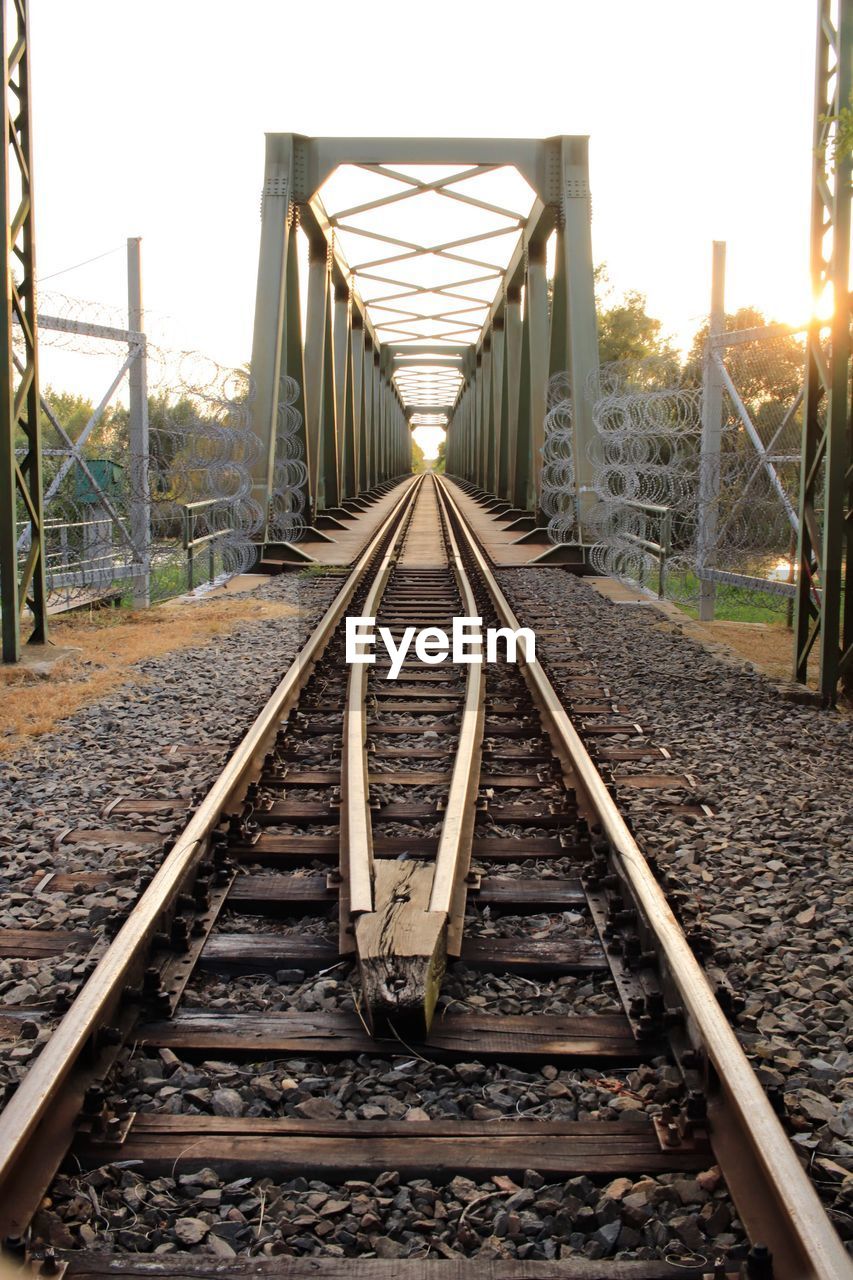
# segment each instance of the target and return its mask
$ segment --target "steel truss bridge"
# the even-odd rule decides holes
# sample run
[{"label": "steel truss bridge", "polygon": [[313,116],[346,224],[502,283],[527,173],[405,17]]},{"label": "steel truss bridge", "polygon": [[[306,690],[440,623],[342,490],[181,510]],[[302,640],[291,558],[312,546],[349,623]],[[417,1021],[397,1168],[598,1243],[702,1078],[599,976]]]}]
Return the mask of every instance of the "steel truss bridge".
[{"label": "steel truss bridge", "polygon": [[[252,495],[262,515],[261,543],[269,545],[285,530],[334,520],[339,505],[410,469],[410,431],[423,425],[447,428],[447,470],[503,501],[534,529],[542,523],[541,465],[548,378],[560,372],[571,389],[574,479],[580,515],[592,497],[590,446],[595,438],[590,396],[598,365],[591,241],[587,138],[503,139],[314,138],[289,133],[267,135],[252,371],[256,389],[253,425],[262,445],[252,468]],[[810,652],[818,657],[820,694],[827,704],[853,675],[853,448],[850,385],[850,145],[838,145],[853,90],[853,0],[817,0],[818,17],[812,194],[811,267],[815,297],[832,287],[836,305],[831,328],[815,319],[809,335],[799,498],[794,672],[805,681]],[[0,267],[5,280],[0,359],[0,574],[5,662],[21,657],[21,614],[27,605],[35,621],[31,640],[47,639],[42,495],[27,0],[16,0],[2,13],[5,231]],[[27,560],[17,563],[17,510],[29,524]],[[23,358],[15,365],[13,330],[23,336]],[[289,456],[281,459],[282,422],[286,422]],[[27,443],[22,458],[15,457],[16,435]]]},{"label": "steel truss bridge", "polygon": [[[273,492],[276,436],[286,376],[300,386],[297,409],[303,418],[308,477],[303,502],[315,517],[410,466],[410,429],[424,424],[448,427],[448,467],[532,513],[539,509],[540,461],[549,373],[567,371],[574,386],[585,386],[598,367],[586,137],[558,137],[544,140],[309,138],[293,134],[267,135],[261,242],[252,366],[256,387],[256,431],[264,444],[254,477],[256,498],[268,508]],[[360,177],[367,197],[331,212],[320,190],[342,165]],[[590,404],[579,397],[575,410],[576,475],[589,482],[588,445],[593,433]],[[304,231],[308,246],[307,314],[303,344],[296,228]],[[515,171],[517,204],[510,208],[491,195],[507,167]],[[545,249],[555,234],[553,297],[549,305]]]}]

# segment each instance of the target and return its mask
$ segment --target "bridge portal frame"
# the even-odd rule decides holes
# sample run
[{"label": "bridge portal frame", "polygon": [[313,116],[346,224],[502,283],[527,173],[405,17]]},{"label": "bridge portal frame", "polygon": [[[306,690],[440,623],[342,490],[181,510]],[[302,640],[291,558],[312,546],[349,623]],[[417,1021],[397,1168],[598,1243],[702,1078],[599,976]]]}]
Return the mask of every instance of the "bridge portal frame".
[{"label": "bridge portal frame", "polygon": [[[537,513],[548,372],[567,371],[574,389],[575,467],[580,492],[592,485],[588,446],[595,433],[587,389],[599,366],[593,283],[587,137],[566,135],[547,139],[320,138],[267,133],[252,368],[255,385],[254,425],[263,444],[253,477],[253,494],[268,518],[272,496],[278,418],[284,404],[283,375],[299,383],[308,477],[305,507],[313,516],[408,468],[410,415],[424,408],[405,406],[392,378],[398,366],[429,344],[381,344],[318,193],[323,184],[340,165],[479,165],[515,167],[536,194],[533,207],[476,342],[459,351],[464,376],[448,423],[448,468]],[[301,224],[309,243],[307,339],[302,350],[295,229]],[[556,279],[550,319],[545,270],[545,245],[553,231],[557,238]],[[333,337],[332,310],[337,309]]]}]

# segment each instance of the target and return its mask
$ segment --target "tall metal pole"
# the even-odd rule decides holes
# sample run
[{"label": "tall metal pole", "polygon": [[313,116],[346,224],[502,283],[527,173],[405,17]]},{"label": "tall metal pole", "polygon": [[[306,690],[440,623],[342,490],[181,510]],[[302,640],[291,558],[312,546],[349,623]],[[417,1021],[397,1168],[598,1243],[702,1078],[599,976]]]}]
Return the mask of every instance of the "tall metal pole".
[{"label": "tall metal pole", "polygon": [[530,371],[530,443],[531,455],[526,506],[536,514],[538,523],[548,523],[541,513],[541,477],[543,462],[542,452],[545,433],[544,423],[547,405],[547,391],[549,360],[549,325],[546,270],[546,242],[543,240],[530,244],[525,309],[529,313]]},{"label": "tall metal pole", "polygon": [[519,417],[522,337],[521,296],[520,286],[512,285],[507,288],[505,308],[505,392],[503,400],[506,422],[502,424],[502,455],[499,497],[507,499],[515,505],[516,479],[516,446]]},{"label": "tall metal pole", "polygon": [[[569,370],[571,378],[575,467],[579,512],[582,521],[585,510],[594,500],[591,448],[597,434],[592,415],[592,401],[587,389],[597,381],[599,361],[591,238],[591,202],[588,173],[588,138],[563,138],[561,152],[561,206],[563,231],[562,250],[565,256],[565,269],[569,355]],[[577,534],[582,541],[582,525]]]},{"label": "tall metal pole", "polygon": [[713,566],[715,559],[720,473],[720,459],[722,428],[723,388],[721,375],[714,359],[714,338],[723,333],[725,328],[725,313],[724,306],[726,242],[714,240],[712,252],[712,285],[709,330],[703,361],[702,432],[700,456],[697,566],[699,581],[699,616],[702,621],[713,621],[715,611],[716,583],[702,576],[702,571]]},{"label": "tall metal pole", "polygon": [[309,248],[308,293],[304,355],[306,422],[312,517],[326,504],[324,480],[324,419],[325,361],[332,358],[326,351],[326,320],[330,282],[328,247],[322,239],[311,240]]},{"label": "tall metal pole", "polygon": [[[149,464],[149,417],[147,383],[147,343],[143,340],[128,371],[129,399],[130,491],[130,521],[134,555],[133,602],[136,609],[150,606],[150,575],[151,539]],[[129,238],[127,242],[128,300],[128,328],[140,334],[144,333],[144,317],[141,269],[141,238]]]},{"label": "tall metal pole", "polygon": [[849,108],[853,89],[853,0],[819,0],[815,92],[811,236],[811,269],[813,294],[816,304],[830,287],[835,302],[828,351],[822,345],[821,332],[825,325],[815,318],[810,328],[807,344],[801,467],[794,667],[795,679],[806,682],[809,653],[816,645],[819,659],[818,688],[825,705],[836,701],[839,681],[853,688],[853,420],[851,416],[849,279],[851,216],[851,148],[838,146],[838,122],[841,111]]},{"label": "tall metal pole", "polygon": [[[37,335],[36,270],[31,122],[30,47],[27,0],[13,0],[12,4],[0,3],[0,48],[3,66],[3,156],[0,172],[4,225],[0,255],[4,304],[0,308],[0,558],[0,600],[2,604],[2,658],[6,663],[20,660],[22,608],[28,602],[34,621],[31,642],[46,643],[48,630],[47,612]],[[19,499],[24,519],[29,521],[29,550],[19,577],[17,558],[17,516]],[[15,336],[19,334],[22,344],[20,379],[16,379],[13,346]],[[16,455],[16,445],[23,449],[20,462]]]},{"label": "tall metal pole", "polygon": [[[291,217],[293,186],[293,136],[267,134],[265,151],[265,177],[262,200],[262,217],[251,368],[254,386],[253,429],[262,446],[252,469],[253,495],[263,514],[261,541],[267,538],[273,480],[281,388],[282,359],[285,353],[285,324],[289,299],[297,287],[296,282],[288,279],[288,263],[295,260],[295,222]],[[301,382],[301,369],[288,371]]]}]

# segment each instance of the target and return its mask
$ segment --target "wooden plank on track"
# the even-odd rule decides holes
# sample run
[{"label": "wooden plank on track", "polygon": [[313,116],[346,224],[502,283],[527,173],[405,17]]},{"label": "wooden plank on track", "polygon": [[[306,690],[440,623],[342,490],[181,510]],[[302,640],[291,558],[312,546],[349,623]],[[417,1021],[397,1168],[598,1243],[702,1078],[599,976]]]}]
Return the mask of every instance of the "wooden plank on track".
[{"label": "wooden plank on track", "polygon": [[[446,771],[424,770],[405,770],[401,768],[381,772],[371,771],[369,775],[370,785],[386,784],[401,785],[448,785],[452,775]],[[340,768],[334,769],[322,769],[288,770],[284,778],[269,779],[273,784],[286,788],[296,786],[339,786],[341,779]],[[543,785],[536,770],[523,773],[508,774],[483,772],[479,783],[480,787],[503,788],[533,788]],[[447,752],[435,753],[446,758]],[[261,781],[266,782],[263,775]]]},{"label": "wooden plank on track", "polygon": [[508,837],[490,837],[475,837],[472,850],[474,855],[487,859],[503,854],[511,855],[520,859],[528,857],[564,857],[567,851],[562,846],[558,837],[532,837],[528,838]]},{"label": "wooden plank on track", "polygon": [[680,1147],[663,1151],[651,1125],[625,1121],[473,1121],[462,1118],[445,1121],[319,1121],[278,1118],[191,1116],[139,1112],[124,1143],[92,1142],[82,1133],[72,1148],[71,1159],[85,1168],[97,1167],[117,1161],[140,1161],[147,1175],[176,1175],[212,1165],[220,1176],[286,1179],[296,1176],[326,1180],[369,1177],[393,1168],[403,1178],[426,1177],[450,1180],[456,1175],[488,1178],[497,1171],[514,1176],[532,1168],[545,1176],[653,1174],[657,1172],[703,1169],[711,1157],[706,1142],[684,1142]]},{"label": "wooden plank on track", "polygon": [[539,806],[520,804],[499,804],[491,803],[487,810],[478,810],[476,817],[477,826],[481,827],[490,823],[499,824],[512,824],[545,828],[563,828],[575,822],[575,813],[570,810],[554,813],[543,813]]},{"label": "wooden plank on track", "polygon": [[[168,1048],[182,1055],[237,1054],[243,1060],[275,1055],[303,1054],[341,1056],[364,1053],[399,1057],[403,1050],[398,1040],[368,1035],[356,1012],[275,1012],[246,1014],[217,1010],[213,1013],[190,1009],[167,1021],[147,1023],[137,1030],[138,1042]],[[663,1050],[659,1043],[637,1042],[624,1015],[595,1015],[576,1017],[545,1015],[495,1015],[468,1011],[437,1015],[427,1040],[418,1043],[418,1053],[441,1060],[605,1058],[622,1062],[648,1058]]]},{"label": "wooden plank on track", "polygon": [[563,937],[552,939],[535,940],[528,937],[506,938],[466,936],[463,940],[461,960],[471,968],[487,971],[506,972],[525,974],[532,973],[558,974],[591,971],[607,971],[608,967],[604,953],[598,941],[594,939]]},{"label": "wooden plank on track", "polygon": [[[240,875],[235,881],[228,895],[228,907],[233,910],[266,914],[283,914],[309,906],[329,905],[338,901],[338,889],[329,886],[325,874],[297,875],[282,873]],[[481,905],[517,907],[522,910],[550,908],[561,909],[585,905],[586,896],[579,880],[562,878],[522,878],[503,876],[484,876],[478,888],[469,891],[474,901]],[[63,877],[73,882],[75,876]]]},{"label": "wooden plank on track", "polygon": [[101,872],[38,872],[22,882],[21,890],[36,894],[72,893],[76,890],[84,890],[88,892],[98,888],[133,888],[136,875],[135,869],[129,874],[109,870]]},{"label": "wooden plank on track", "polygon": [[36,930],[1,929],[0,934],[0,958],[34,959],[51,957],[73,951],[78,959],[92,946],[94,936],[84,931],[77,932],[59,929]]},{"label": "wooden plank on track", "polygon": [[[331,966],[340,959],[337,945],[321,937],[299,933],[235,933],[218,933],[209,938],[202,952],[199,964],[204,969],[228,972],[265,972],[290,967],[313,971]],[[485,971],[558,974],[608,970],[603,950],[597,940],[561,936],[555,939],[538,940],[527,938],[466,937],[463,941],[461,960],[473,968]]]},{"label": "wooden plank on track", "polygon": [[265,914],[287,914],[289,910],[295,910],[307,906],[329,905],[337,902],[339,895],[337,889],[328,887],[326,874],[306,875],[274,874],[239,875],[228,894],[227,907],[232,910]]},{"label": "wooden plank on track", "polygon": [[55,841],[55,845],[89,843],[100,846],[129,845],[146,846],[162,845],[166,837],[163,832],[120,830],[99,828],[101,829],[73,829],[62,833]]},{"label": "wooden plank on track", "polygon": [[231,973],[244,972],[272,972],[281,968],[296,967],[312,973],[337,963],[340,958],[337,944],[321,937],[306,934],[250,933],[219,933],[209,938],[201,954],[199,965],[202,969]]},{"label": "wooden plank on track", "polygon": [[[427,1280],[443,1280],[705,1280],[708,1265],[671,1264],[656,1260],[590,1260],[581,1257],[556,1261],[516,1261],[458,1255],[436,1261],[434,1253],[429,1257],[401,1259],[308,1257],[244,1257],[226,1261],[184,1252],[150,1258],[130,1253],[118,1255],[63,1250],[61,1260],[68,1263],[67,1276],[79,1280],[189,1280],[274,1280],[365,1280]],[[730,1280],[738,1280],[736,1271],[726,1273]]]},{"label": "wooden plank on track", "polygon": [[[295,862],[317,860],[336,862],[339,854],[339,838],[337,834],[320,836],[298,832],[283,833],[267,828],[253,844],[231,845],[229,852],[243,863],[261,862],[281,857]],[[472,849],[473,856],[485,860],[515,862],[530,858],[557,858],[569,856],[578,849],[563,847],[557,837],[486,837],[475,837]],[[396,856],[402,853],[415,853],[421,856],[433,856],[437,849],[436,837],[409,836],[387,837],[376,835],[374,839],[374,853],[379,856]]]},{"label": "wooden plank on track", "polygon": [[478,889],[469,890],[471,900],[479,905],[516,906],[524,909],[552,907],[559,909],[586,904],[586,896],[579,879],[551,878],[524,878],[493,876],[484,876]]}]

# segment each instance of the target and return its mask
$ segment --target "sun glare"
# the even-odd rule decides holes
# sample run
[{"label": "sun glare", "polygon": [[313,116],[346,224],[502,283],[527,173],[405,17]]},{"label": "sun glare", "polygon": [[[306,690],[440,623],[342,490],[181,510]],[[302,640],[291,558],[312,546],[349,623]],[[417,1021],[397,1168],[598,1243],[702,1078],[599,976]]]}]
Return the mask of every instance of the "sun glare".
[{"label": "sun glare", "polygon": [[415,428],[412,434],[414,440],[422,450],[426,460],[431,461],[437,459],[439,446],[445,437],[445,430],[439,427],[425,426],[420,426]]},{"label": "sun glare", "polygon": [[812,312],[813,317],[821,321],[827,321],[831,320],[834,313],[834,290],[832,282],[828,281],[820,295],[815,299]]}]

